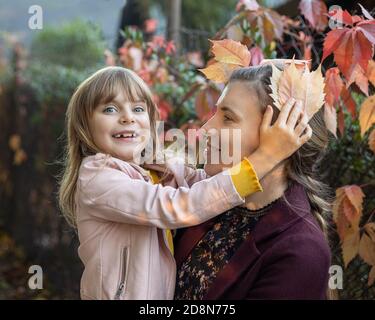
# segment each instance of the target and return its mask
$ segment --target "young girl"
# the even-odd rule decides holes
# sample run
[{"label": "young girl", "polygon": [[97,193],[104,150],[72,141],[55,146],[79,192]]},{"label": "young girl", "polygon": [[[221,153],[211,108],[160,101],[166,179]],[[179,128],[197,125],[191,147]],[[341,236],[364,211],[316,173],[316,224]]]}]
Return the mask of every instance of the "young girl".
[{"label": "young girl", "polygon": [[156,123],[158,111],[148,87],[134,72],[120,67],[107,67],[95,73],[79,86],[71,99],[66,113],[67,141],[65,170],[60,183],[59,198],[60,207],[69,222],[77,227],[80,244],[78,254],[85,267],[81,281],[81,299],[172,299],[174,294],[176,270],[170,233],[165,230],[197,225],[233,207],[243,204],[246,196],[261,190],[259,180],[281,161],[289,156],[309,139],[311,132],[307,122],[307,116],[291,100],[284,106],[281,115],[299,118],[299,125],[290,127],[285,121],[270,126],[272,115],[271,108],[266,112],[261,129],[261,142],[257,150],[235,166],[208,179],[202,170],[186,169],[183,181],[172,181],[170,187],[155,183],[158,177],[140,166],[134,159],[140,155],[149,141],[156,145]]}]

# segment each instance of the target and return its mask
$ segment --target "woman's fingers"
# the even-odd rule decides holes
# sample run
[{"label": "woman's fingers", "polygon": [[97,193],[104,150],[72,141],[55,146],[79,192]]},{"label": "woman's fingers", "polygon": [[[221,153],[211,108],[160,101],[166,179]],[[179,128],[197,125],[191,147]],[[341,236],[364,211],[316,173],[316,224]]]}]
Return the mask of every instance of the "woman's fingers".
[{"label": "woman's fingers", "polygon": [[264,114],[261,125],[261,130],[265,130],[270,126],[272,121],[273,111],[272,107],[269,105],[268,105]]},{"label": "woman's fingers", "polygon": [[293,130],[294,130],[295,127],[299,118],[300,118],[302,111],[302,103],[301,101],[297,101],[294,105],[289,115],[287,122],[286,121],[287,126]]},{"label": "woman's fingers", "polygon": [[280,112],[276,122],[280,125],[282,125],[286,124],[290,111],[295,103],[296,102],[294,98],[290,98],[285,104],[282,108]]},{"label": "woman's fingers", "polygon": [[295,128],[295,132],[298,137],[299,137],[303,134],[305,130],[308,125],[308,118],[306,113],[303,113],[303,114],[299,122]]},{"label": "woman's fingers", "polygon": [[311,125],[307,125],[306,130],[305,128],[306,132],[299,138],[299,145],[303,145],[305,143],[311,138],[312,134],[312,130],[310,126]]}]

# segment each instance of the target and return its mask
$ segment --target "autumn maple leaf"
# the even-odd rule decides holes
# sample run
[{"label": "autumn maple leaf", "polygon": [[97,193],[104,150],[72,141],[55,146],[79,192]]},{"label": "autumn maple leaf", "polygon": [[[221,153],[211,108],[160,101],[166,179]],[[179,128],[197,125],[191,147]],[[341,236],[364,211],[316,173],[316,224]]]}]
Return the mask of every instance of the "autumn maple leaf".
[{"label": "autumn maple leaf", "polygon": [[325,85],[324,89],[325,95],[324,118],[325,123],[328,130],[336,137],[337,125],[337,121],[336,106],[339,102],[341,93],[344,86],[344,82],[341,78],[339,69],[336,67],[327,70],[325,76]]},{"label": "autumn maple leaf", "polygon": [[228,39],[222,40],[210,40],[213,45],[211,51],[214,56],[212,60],[208,64],[206,68],[198,70],[205,74],[206,77],[211,80],[219,83],[223,83],[227,82],[232,72],[236,69],[243,67],[249,66],[251,59],[251,55],[247,47],[239,42]]},{"label": "autumn maple leaf", "polygon": [[370,129],[375,122],[375,95],[371,95],[373,96],[368,97],[362,104],[360,108],[359,119],[361,133],[362,138],[368,130]]},{"label": "autumn maple leaf", "polygon": [[362,213],[362,206],[364,195],[362,189],[356,185],[352,185],[339,188],[336,191],[336,197],[333,206],[333,218],[337,226],[338,234],[340,238],[343,251],[343,255],[345,268],[353,258],[358,254],[360,237],[359,232],[359,224]]},{"label": "autumn maple leaf", "polygon": [[327,14],[327,7],[325,3],[323,1],[319,0],[301,0],[299,6],[300,11],[309,22],[313,28],[314,27],[317,30],[321,31],[325,29],[327,25],[328,21]]},{"label": "autumn maple leaf", "polygon": [[272,91],[270,95],[273,99],[276,107],[281,110],[282,106],[292,97],[301,101],[304,109],[307,113],[309,120],[319,110],[324,103],[324,79],[321,72],[321,66],[318,67],[316,71],[310,72],[307,66],[303,68],[297,68],[294,60],[287,66],[281,72],[275,65],[271,63],[273,69],[270,86]]},{"label": "autumn maple leaf", "polygon": [[[327,35],[324,42],[322,62],[331,54],[334,53],[334,60],[346,79],[352,82],[356,82],[364,92],[366,90],[363,83],[363,78],[358,78],[367,68],[369,60],[371,60],[374,54],[375,34],[375,20],[373,19],[366,20],[358,16],[351,16],[347,11],[337,10],[333,13],[328,14],[333,18],[341,17],[340,18],[339,22],[343,23],[348,26],[342,28],[331,30]],[[369,14],[365,14],[367,18],[372,18]],[[355,66],[358,64],[361,69]],[[357,73],[353,76],[353,72]]]}]

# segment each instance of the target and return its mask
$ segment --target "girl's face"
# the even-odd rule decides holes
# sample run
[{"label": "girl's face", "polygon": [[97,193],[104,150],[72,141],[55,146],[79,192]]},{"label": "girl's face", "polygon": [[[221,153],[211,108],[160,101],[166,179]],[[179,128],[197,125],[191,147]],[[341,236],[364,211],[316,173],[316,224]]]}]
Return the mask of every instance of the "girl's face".
[{"label": "girl's face", "polygon": [[137,157],[139,157],[142,151],[146,146],[150,138],[150,121],[146,103],[142,101],[136,102],[130,102],[122,92],[120,92],[112,101],[98,105],[95,109],[89,121],[89,129],[95,144],[102,152],[118,158],[124,161],[132,162],[136,162]]},{"label": "girl's face", "polygon": [[[259,144],[259,130],[263,116],[263,113],[259,104],[257,96],[254,90],[244,83],[236,80],[235,82],[229,83],[223,91],[217,103],[217,111],[202,127],[209,132],[207,146],[207,156],[204,168],[207,174],[212,176],[220,172],[227,167],[233,166],[239,162],[235,159],[241,160],[255,151]],[[223,146],[227,146],[229,153],[237,163],[229,162],[224,163],[220,155],[218,163],[213,163],[213,152],[223,152]],[[233,129],[240,129],[239,135],[236,136]],[[222,136],[221,132],[227,132]],[[238,138],[241,139],[239,144]],[[213,134],[209,133],[213,130]],[[219,142],[218,146],[215,142]]]}]

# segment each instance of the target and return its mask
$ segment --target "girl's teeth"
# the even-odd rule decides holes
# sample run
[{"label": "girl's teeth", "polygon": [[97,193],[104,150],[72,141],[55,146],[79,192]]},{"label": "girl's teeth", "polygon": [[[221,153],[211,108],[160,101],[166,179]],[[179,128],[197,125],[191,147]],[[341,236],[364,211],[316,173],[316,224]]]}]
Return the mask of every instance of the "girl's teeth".
[{"label": "girl's teeth", "polygon": [[114,136],[116,137],[114,138],[134,138],[135,136],[135,134],[125,134],[127,135],[122,134],[118,134]]}]

